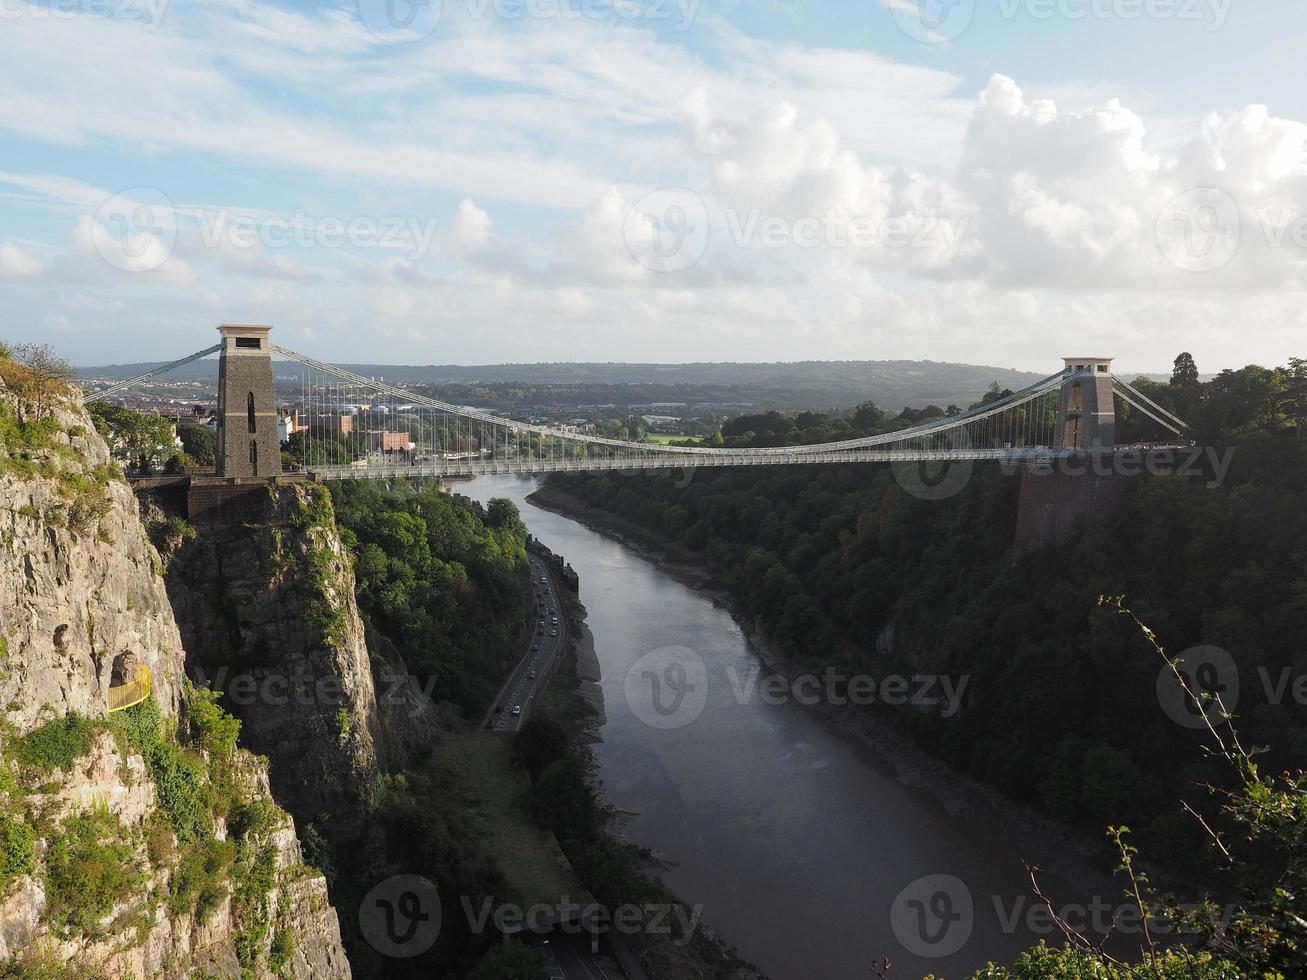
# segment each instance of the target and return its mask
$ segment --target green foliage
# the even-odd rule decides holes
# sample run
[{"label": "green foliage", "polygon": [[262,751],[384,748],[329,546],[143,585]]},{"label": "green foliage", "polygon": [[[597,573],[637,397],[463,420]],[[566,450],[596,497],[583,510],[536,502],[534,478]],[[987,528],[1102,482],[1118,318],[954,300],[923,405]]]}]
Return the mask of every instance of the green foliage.
[{"label": "green foliage", "polygon": [[115,721],[121,725],[130,745],[143,756],[156,787],[159,804],[167,815],[180,844],[187,845],[210,836],[215,811],[218,807],[218,796],[203,759],[195,753],[182,749],[165,736],[157,703],[152,697],[141,703],[116,714]]},{"label": "green foliage", "polygon": [[293,934],[289,928],[280,924],[274,933],[269,953],[269,968],[272,973],[277,974],[289,963],[294,951],[294,939]]},{"label": "green foliage", "polygon": [[76,714],[70,714],[49,722],[16,740],[13,745],[15,758],[22,768],[32,770],[41,775],[48,775],[57,770],[68,771],[76,760],[84,756],[90,751],[95,733],[104,727],[100,724]]},{"label": "green foliage", "polygon": [[259,958],[263,943],[270,927],[269,897],[276,880],[276,849],[269,844],[252,851],[249,844],[241,844],[242,859],[234,893],[235,941],[237,957],[243,972],[252,971]]},{"label": "green foliage", "polygon": [[58,834],[52,837],[46,856],[47,913],[55,925],[70,931],[91,935],[100,935],[100,921],[111,912],[114,906],[128,897],[140,879],[129,834],[105,807],[65,819]]},{"label": "green foliage", "polygon": [[109,980],[109,975],[99,970],[93,970],[81,963],[73,964],[66,963],[59,957],[45,949],[30,949],[23,951],[22,956],[0,961],[0,980]]},{"label": "green foliage", "polygon": [[0,474],[13,473],[24,478],[35,477],[41,470],[40,461],[56,444],[56,436],[59,431],[58,421],[53,416],[19,415],[7,404],[0,402]]},{"label": "green foliage", "polygon": [[14,819],[8,815],[0,814],[0,896],[4,895],[15,878],[20,875],[32,873],[35,863],[34,851],[35,835],[31,825],[24,821]]},{"label": "green foliage", "polygon": [[433,487],[387,489],[362,481],[331,485],[336,517],[346,544],[353,553],[359,606],[372,627],[394,644],[420,682],[433,679],[436,699],[455,702],[467,716],[479,715],[493,697],[530,610],[530,595],[526,585],[525,528],[510,501],[493,501],[486,513]]},{"label": "green foliage", "polygon": [[1242,980],[1251,975],[1241,972],[1236,965],[1207,953],[1192,954],[1178,951],[1165,952],[1136,964],[1113,964],[1082,950],[1066,947],[1050,947],[1041,942],[1039,946],[1025,952],[1010,966],[991,965],[973,975],[972,980]]},{"label": "green foliage", "polygon": [[109,446],[113,454],[124,466],[146,473],[159,471],[177,453],[171,421],[157,414],[143,414],[101,401],[95,401],[86,406],[93,424]]},{"label": "green foliage", "polygon": [[183,451],[198,466],[213,466],[216,461],[216,430],[207,426],[196,424],[183,424],[178,426],[177,434],[183,445]]},{"label": "green foliage", "polygon": [[277,821],[275,809],[267,799],[260,798],[252,801],[241,801],[234,805],[228,817],[227,823],[232,839],[238,843],[264,835],[275,828]]},{"label": "green foliage", "polygon": [[[1301,674],[1307,571],[1301,544],[1307,540],[1307,446],[1271,420],[1272,429],[1239,444],[1223,484],[1209,488],[1205,479],[1143,478],[1127,482],[1120,508],[1099,523],[1087,523],[1053,546],[1013,552],[1020,480],[996,466],[976,466],[963,490],[947,501],[919,501],[899,487],[888,467],[777,467],[751,471],[699,470],[689,487],[668,476],[554,476],[549,483],[590,505],[621,515],[663,540],[697,551],[712,564],[738,605],[784,653],[818,672],[829,665],[853,673],[943,676],[968,682],[959,712],[896,710],[877,704],[866,709],[957,768],[1019,800],[1095,830],[1113,822],[1133,825],[1149,855],[1179,870],[1202,856],[1192,829],[1167,803],[1196,783],[1222,779],[1220,768],[1188,752],[1191,735],[1158,710],[1155,667],[1141,656],[1141,639],[1093,603],[1105,587],[1140,594],[1140,612],[1174,640],[1177,651],[1208,643],[1232,651],[1241,672],[1243,727],[1252,744],[1270,745],[1269,765],[1294,768],[1307,752],[1307,709],[1289,697],[1271,711],[1262,682]],[[1266,416],[1259,395],[1227,413],[1232,420]],[[1197,387],[1203,399],[1220,403],[1230,386],[1216,381]]]},{"label": "green foliage", "polygon": [[0,377],[17,401],[20,419],[41,421],[49,416],[56,402],[67,398],[71,392],[70,381],[76,375],[70,364],[56,353],[50,345],[24,343],[4,347],[0,352]]},{"label": "green foliage", "polygon": [[227,896],[228,872],[236,856],[236,844],[231,841],[222,841],[209,837],[191,843],[184,848],[170,882],[168,901],[170,910],[176,915],[194,913],[197,922],[203,924]]},{"label": "green foliage", "polygon": [[467,976],[469,980],[546,980],[550,976],[547,959],[540,950],[513,941],[493,947]]},{"label": "green foliage", "polygon": [[189,723],[192,743],[220,757],[229,757],[235,749],[242,723],[217,705],[222,695],[207,688],[190,686],[187,690],[186,717]]},{"label": "green foliage", "polygon": [[148,531],[152,543],[166,563],[170,557],[184,543],[196,538],[198,532],[187,520],[177,515],[171,515],[164,520],[152,522],[149,526]]}]

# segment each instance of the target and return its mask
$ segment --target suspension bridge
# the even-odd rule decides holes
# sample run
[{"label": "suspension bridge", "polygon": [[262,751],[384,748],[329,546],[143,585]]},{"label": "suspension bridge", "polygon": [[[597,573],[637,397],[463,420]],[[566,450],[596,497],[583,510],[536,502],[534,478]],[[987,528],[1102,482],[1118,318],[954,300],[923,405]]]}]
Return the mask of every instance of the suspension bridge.
[{"label": "suspension bridge", "polygon": [[[820,444],[764,448],[676,446],[603,437],[575,426],[537,423],[507,418],[422,395],[413,388],[363,376],[272,343],[270,326],[222,325],[220,343],[88,395],[87,400],[109,398],[197,360],[218,354],[217,477],[229,479],[280,477],[282,413],[302,422],[299,448],[308,476],[318,480],[410,478],[705,467],[873,463],[913,463],[989,460],[1047,466],[1060,457],[1119,452],[1115,440],[1116,402],[1123,401],[1182,442],[1187,440],[1187,424],[1113,373],[1111,357],[1069,357],[1060,370],[1022,389],[972,409],[893,432]],[[274,381],[278,373],[282,380],[280,398]]]}]

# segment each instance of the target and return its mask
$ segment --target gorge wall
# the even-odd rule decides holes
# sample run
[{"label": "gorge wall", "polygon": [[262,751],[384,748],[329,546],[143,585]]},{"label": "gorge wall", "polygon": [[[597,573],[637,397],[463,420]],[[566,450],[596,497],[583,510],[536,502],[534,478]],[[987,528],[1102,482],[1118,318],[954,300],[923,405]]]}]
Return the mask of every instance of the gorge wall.
[{"label": "gorge wall", "polygon": [[[74,392],[0,356],[0,701],[3,705],[3,757],[0,761],[0,964],[17,969],[15,958],[43,976],[183,977],[195,974],[345,978],[351,975],[323,875],[305,865],[291,819],[271,798],[266,764],[235,746],[235,733],[215,706],[186,682],[182,640],[162,578],[162,561],[147,537],[133,496]],[[110,715],[110,690],[148,678],[149,699]]]}]

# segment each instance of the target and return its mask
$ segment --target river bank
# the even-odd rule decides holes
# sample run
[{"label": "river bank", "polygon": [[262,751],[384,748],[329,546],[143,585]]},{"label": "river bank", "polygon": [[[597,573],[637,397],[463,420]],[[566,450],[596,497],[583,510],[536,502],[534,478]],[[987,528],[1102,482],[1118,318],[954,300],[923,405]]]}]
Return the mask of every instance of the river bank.
[{"label": "river bank", "polygon": [[[607,948],[628,980],[769,980],[765,974],[739,957],[733,946],[699,920],[700,909],[691,908],[669,890],[659,874],[668,867],[666,859],[628,839],[621,831],[625,818],[636,815],[613,806],[607,799],[601,778],[593,778],[598,821],[607,825],[597,849],[609,851],[611,859],[597,864],[627,863],[635,869],[623,901],[636,903],[654,915],[645,928],[634,933],[609,933]],[[598,768],[589,746],[602,741],[602,729],[606,723],[601,666],[594,635],[588,624],[588,611],[577,593],[565,588],[559,592],[559,612],[565,617],[570,644],[545,690],[546,711],[584,746],[577,749],[587,772],[595,773]],[[661,907],[674,910],[667,918],[678,923],[695,922],[689,932],[663,932]]]},{"label": "river bank", "polygon": [[[1031,808],[1018,804],[924,751],[898,732],[858,706],[821,701],[808,707],[838,733],[871,750],[890,764],[896,778],[903,784],[927,793],[952,815],[985,824],[999,823],[1028,843],[1030,859],[1052,873],[1075,881],[1102,894],[1112,886],[1109,873],[1115,858],[1102,839],[1059,822]],[[628,519],[591,506],[546,483],[528,497],[533,505],[569,518],[636,551],[685,584],[705,594],[726,609],[738,623],[765,674],[777,674],[791,686],[808,671],[787,659],[740,609],[705,557],[681,546],[660,541],[656,535]]]}]

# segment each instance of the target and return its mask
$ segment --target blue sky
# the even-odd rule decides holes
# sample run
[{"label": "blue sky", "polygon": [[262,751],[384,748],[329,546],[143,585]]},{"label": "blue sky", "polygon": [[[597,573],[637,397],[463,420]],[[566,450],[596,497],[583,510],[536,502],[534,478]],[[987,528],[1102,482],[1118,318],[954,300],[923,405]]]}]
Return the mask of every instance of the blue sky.
[{"label": "blue sky", "polygon": [[1307,10],[1291,0],[890,0],[724,3],[700,0],[455,0],[411,9],[405,0],[357,0],[328,4],[201,0],[63,0],[55,6],[0,0],[0,340],[47,339],[81,363],[173,358],[210,344],[217,322],[272,322],[282,344],[337,361],[675,360],[913,357],[1054,369],[1065,351],[1114,353],[1127,369],[1163,369],[1179,349],[1192,349],[1204,370],[1303,354],[1302,277],[1307,250],[1307,91],[1298,50]]}]

